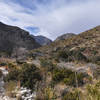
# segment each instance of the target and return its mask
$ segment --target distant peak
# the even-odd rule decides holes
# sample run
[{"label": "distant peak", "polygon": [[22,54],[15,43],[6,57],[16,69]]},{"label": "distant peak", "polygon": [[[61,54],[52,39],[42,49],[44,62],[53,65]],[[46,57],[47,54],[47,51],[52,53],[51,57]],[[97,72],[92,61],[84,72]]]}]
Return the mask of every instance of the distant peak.
[{"label": "distant peak", "polygon": [[64,34],[58,37],[55,41],[63,40],[73,37],[71,36],[75,36],[75,34],[74,33],[68,33]]}]

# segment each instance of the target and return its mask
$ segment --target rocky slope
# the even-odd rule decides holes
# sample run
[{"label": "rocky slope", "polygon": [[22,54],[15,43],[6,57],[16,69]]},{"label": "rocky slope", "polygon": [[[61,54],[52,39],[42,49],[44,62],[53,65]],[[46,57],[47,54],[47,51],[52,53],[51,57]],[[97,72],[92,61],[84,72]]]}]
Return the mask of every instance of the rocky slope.
[{"label": "rocky slope", "polygon": [[28,32],[24,30],[19,28],[19,27],[14,26],[10,26],[2,23],[0,21],[0,52],[5,52],[9,54],[11,54],[11,52],[12,52],[14,48],[21,48],[19,47],[24,48],[26,48],[24,49],[30,50],[40,47],[40,44],[37,43],[34,38],[32,38]]}]

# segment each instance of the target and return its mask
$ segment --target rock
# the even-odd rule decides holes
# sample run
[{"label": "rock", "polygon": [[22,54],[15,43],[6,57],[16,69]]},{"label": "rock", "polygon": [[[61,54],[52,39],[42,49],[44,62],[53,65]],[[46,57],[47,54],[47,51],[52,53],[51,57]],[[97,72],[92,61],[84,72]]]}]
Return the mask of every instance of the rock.
[{"label": "rock", "polygon": [[7,25],[0,22],[0,52],[5,52],[6,54],[11,55],[15,47],[16,48],[18,49],[19,48],[24,48],[28,50],[30,50],[40,47],[40,44],[36,42],[34,38],[32,38],[30,34],[28,34],[30,33],[18,27],[12,26]]}]

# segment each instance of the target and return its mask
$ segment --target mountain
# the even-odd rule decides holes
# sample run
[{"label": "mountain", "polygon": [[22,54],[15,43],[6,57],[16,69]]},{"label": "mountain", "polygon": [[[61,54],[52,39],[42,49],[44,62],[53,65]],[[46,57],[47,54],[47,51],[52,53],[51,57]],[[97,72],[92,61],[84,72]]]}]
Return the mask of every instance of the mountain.
[{"label": "mountain", "polygon": [[65,34],[64,34],[58,37],[57,38],[55,41],[64,40],[72,37],[76,35],[73,33],[67,33]]},{"label": "mountain", "polygon": [[24,48],[28,50],[30,50],[40,47],[40,44],[35,41],[35,39],[30,36],[29,32],[26,31],[18,27],[14,26],[10,26],[5,24],[1,22],[0,23],[0,52],[5,52],[11,54],[11,53],[14,49],[15,48]]},{"label": "mountain", "polygon": [[46,37],[40,35],[38,36],[34,36],[34,38],[38,44],[39,43],[41,45],[47,45],[52,43],[52,40],[51,40]]},{"label": "mountain", "polygon": [[97,58],[99,63],[100,58],[99,54],[100,56],[100,26],[98,26],[94,28],[81,33],[70,38],[63,40],[56,41],[52,43],[50,44],[52,45],[41,47],[41,49],[39,49],[40,51],[41,52],[47,56],[50,57],[50,56],[53,57],[51,56],[55,57],[57,54],[58,53],[61,51],[65,51],[67,52],[74,51],[81,52],[90,62],[90,60],[93,61],[94,59],[97,60]]}]

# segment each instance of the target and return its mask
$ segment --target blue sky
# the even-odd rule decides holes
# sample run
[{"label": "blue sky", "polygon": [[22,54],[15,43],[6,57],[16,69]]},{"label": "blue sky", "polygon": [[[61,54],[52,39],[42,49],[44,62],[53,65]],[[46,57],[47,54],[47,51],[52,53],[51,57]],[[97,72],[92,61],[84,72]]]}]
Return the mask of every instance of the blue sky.
[{"label": "blue sky", "polygon": [[58,36],[62,35],[62,34],[71,32],[74,33],[78,34],[79,33],[94,27],[98,25],[100,25],[100,0],[0,0],[0,21],[1,21],[7,24],[15,26],[18,26],[28,31],[32,34],[37,35],[43,35],[53,40]]}]

